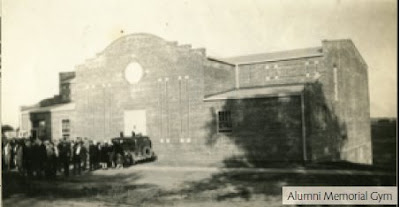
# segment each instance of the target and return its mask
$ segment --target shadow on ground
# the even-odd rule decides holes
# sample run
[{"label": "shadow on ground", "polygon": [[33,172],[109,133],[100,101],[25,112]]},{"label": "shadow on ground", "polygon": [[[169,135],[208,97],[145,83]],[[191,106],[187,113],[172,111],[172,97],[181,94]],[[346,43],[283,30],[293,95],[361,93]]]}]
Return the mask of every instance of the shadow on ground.
[{"label": "shadow on ground", "polygon": [[[3,174],[3,201],[16,204],[12,206],[41,206],[42,203],[51,205],[55,202],[100,203],[109,205],[148,206],[184,206],[203,203],[204,202],[213,203],[213,206],[224,206],[232,204],[234,206],[264,206],[268,204],[281,205],[281,196],[282,186],[388,186],[396,184],[396,176],[392,174],[384,174],[373,173],[366,175],[354,174],[332,173],[327,174],[309,173],[306,167],[298,168],[294,171],[289,169],[281,172],[270,172],[251,170],[242,170],[222,169],[216,172],[198,172],[143,170],[138,170],[133,167],[122,171],[113,170],[79,176],[73,176],[69,178],[58,177],[56,181],[38,180],[28,180],[15,172]],[[31,199],[30,205],[20,205],[14,201]],[[164,184],[174,183],[176,181],[181,181],[168,187]]]},{"label": "shadow on ground", "polygon": [[269,202],[269,197],[280,198],[282,191],[282,186],[390,186],[396,184],[396,175],[368,175],[346,174],[320,174],[302,173],[276,173],[254,172],[240,172],[226,171],[228,172],[216,173],[211,178],[196,182],[187,182],[184,188],[175,192],[163,192],[158,199],[162,199],[163,196],[170,197],[173,195],[185,195],[186,199],[197,200],[212,199],[216,201],[234,200],[237,201],[248,201],[260,198]]},{"label": "shadow on ground", "polygon": [[3,199],[14,198],[38,198],[38,200],[47,200],[52,201],[73,199],[74,200],[93,202],[94,201],[99,201],[109,203],[125,203],[133,205],[137,205],[144,202],[159,192],[155,185],[147,184],[136,184],[136,181],[142,177],[138,174],[124,174],[102,175],[97,175],[89,173],[81,176],[73,176],[66,178],[59,176],[56,180],[34,179],[29,179],[20,175],[15,172],[10,172],[6,173],[3,173]]}]

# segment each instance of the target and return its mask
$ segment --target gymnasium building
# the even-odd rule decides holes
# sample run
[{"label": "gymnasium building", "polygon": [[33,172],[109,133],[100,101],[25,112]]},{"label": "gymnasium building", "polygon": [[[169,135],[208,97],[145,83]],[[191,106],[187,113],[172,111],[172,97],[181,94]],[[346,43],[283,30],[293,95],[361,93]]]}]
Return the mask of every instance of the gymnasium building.
[{"label": "gymnasium building", "polygon": [[190,164],[208,166],[239,162],[249,166],[256,166],[260,163],[268,161],[327,161],[344,160],[359,163],[372,163],[370,125],[368,79],[367,65],[351,40],[324,40],[319,47],[315,47],[270,53],[224,58],[208,57],[204,48],[193,48],[189,45],[180,45],[149,34],[130,34],[117,39],[94,57],[77,66],[73,72],[59,73],[59,94],[30,107],[21,107],[21,130],[31,132],[32,136],[44,139],[52,139],[84,137],[102,142],[118,136],[122,132],[129,137],[133,131],[150,137],[159,162],[174,165]]}]

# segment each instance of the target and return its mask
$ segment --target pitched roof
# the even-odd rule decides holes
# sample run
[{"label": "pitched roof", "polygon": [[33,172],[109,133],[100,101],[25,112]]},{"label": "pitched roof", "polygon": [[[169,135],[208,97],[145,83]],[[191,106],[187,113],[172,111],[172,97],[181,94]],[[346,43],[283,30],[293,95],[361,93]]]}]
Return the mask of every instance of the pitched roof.
[{"label": "pitched roof", "polygon": [[276,97],[296,95],[300,95],[301,93],[304,89],[304,85],[302,84],[298,84],[294,85],[280,85],[270,86],[255,88],[246,88],[234,90],[213,95],[204,98],[204,101],[211,101],[231,99],[246,99],[259,98]]},{"label": "pitched roof", "polygon": [[236,65],[236,64],[240,65],[241,64],[248,64],[261,62],[265,62],[276,61],[285,60],[296,59],[306,57],[318,57],[323,55],[322,47],[315,47],[311,48],[299,49],[285,51],[281,51],[269,53],[252,54],[250,55],[232,57],[224,58],[210,58],[212,59],[223,62]]}]

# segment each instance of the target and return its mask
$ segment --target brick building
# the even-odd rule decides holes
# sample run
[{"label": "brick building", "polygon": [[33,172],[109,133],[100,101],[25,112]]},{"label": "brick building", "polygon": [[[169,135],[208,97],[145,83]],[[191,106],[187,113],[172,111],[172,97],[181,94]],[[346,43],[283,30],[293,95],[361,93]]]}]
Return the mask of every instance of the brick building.
[{"label": "brick building", "polygon": [[[148,135],[153,141],[153,147],[159,157],[159,162],[180,165],[188,164],[207,165],[215,165],[239,162],[246,165],[256,166],[265,161],[336,160],[340,159],[362,163],[372,163],[371,147],[367,66],[351,40],[323,41],[320,47],[220,59],[206,56],[204,49],[192,49],[190,45],[179,45],[148,34],[133,34],[117,39],[95,57],[77,66],[74,72],[66,82],[69,90],[63,90],[61,85],[59,98],[66,94],[71,98],[46,106],[39,106],[22,110],[22,128],[29,130],[40,125],[41,121],[47,123],[52,139],[62,137],[66,127],[70,137],[86,137],[98,140],[103,140],[118,136],[122,132],[129,135],[132,131]],[[40,118],[35,118],[35,114],[45,114]],[[64,82],[60,75],[60,84]]]},{"label": "brick building", "polygon": [[64,72],[59,74],[59,94],[51,98],[45,99],[32,106],[21,106],[20,129],[22,134],[30,134],[34,137],[37,137],[41,139],[59,139],[63,137],[71,138],[70,121],[74,113],[75,105],[71,91],[71,87],[73,84],[75,76],[75,72]]}]

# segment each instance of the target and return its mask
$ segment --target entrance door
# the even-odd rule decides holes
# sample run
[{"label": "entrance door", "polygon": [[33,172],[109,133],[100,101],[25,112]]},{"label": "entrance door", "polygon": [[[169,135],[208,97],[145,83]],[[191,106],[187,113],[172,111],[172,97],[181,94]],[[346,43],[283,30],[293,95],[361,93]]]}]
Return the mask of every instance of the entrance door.
[{"label": "entrance door", "polygon": [[142,133],[140,134],[145,135],[147,134],[146,129],[146,110],[126,110],[128,111],[124,111],[124,135],[127,136],[131,136],[133,130],[136,134]]}]

